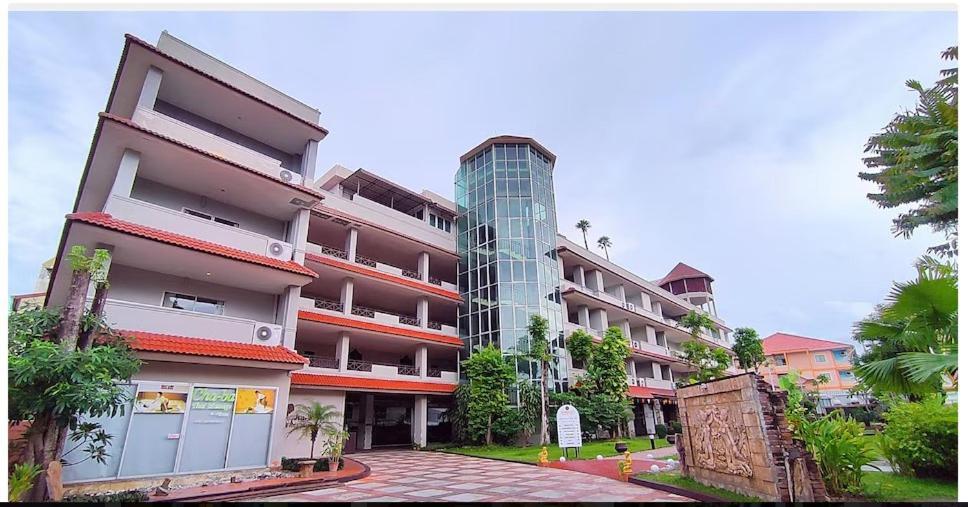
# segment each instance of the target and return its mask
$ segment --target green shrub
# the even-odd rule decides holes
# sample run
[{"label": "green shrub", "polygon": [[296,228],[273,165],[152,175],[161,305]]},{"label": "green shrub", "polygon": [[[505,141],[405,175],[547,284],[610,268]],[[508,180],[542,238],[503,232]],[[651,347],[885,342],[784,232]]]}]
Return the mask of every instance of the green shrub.
[{"label": "green shrub", "polygon": [[800,421],[798,434],[817,462],[827,490],[833,495],[841,495],[845,493],[858,494],[862,492],[862,466],[870,463],[878,457],[869,439],[864,436],[864,426],[856,421],[845,417],[839,411],[816,420],[804,419]]},{"label": "green shrub", "polygon": [[[280,464],[282,469],[288,471],[298,471],[298,462],[310,459],[312,458],[293,458],[281,457]],[[323,457],[316,460],[313,469],[314,472],[327,471],[329,470],[329,457]],[[339,463],[338,470],[342,470],[345,464],[343,459],[339,459]]]},{"label": "green shrub", "polygon": [[32,463],[26,464],[17,463],[14,467],[13,471],[8,479],[8,502],[19,502],[25,493],[33,487],[36,478],[43,470],[41,466]]},{"label": "green shrub", "polygon": [[492,426],[492,433],[496,442],[501,444],[508,445],[516,444],[524,429],[524,415],[518,410],[514,408],[507,408],[494,422]]},{"label": "green shrub", "polygon": [[957,404],[945,405],[942,397],[932,397],[921,402],[913,403],[899,403],[893,406],[884,415],[887,424],[883,432],[875,438],[883,455],[901,474],[908,476],[957,479],[958,464]]},{"label": "green shrub", "polygon": [[147,492],[143,490],[128,490],[114,493],[104,493],[77,495],[64,498],[63,502],[90,503],[144,503],[148,501],[149,497]]},{"label": "green shrub", "polygon": [[676,420],[674,420],[669,422],[669,430],[674,434],[681,434],[682,430],[682,426],[680,421]]},{"label": "green shrub", "polygon": [[655,434],[657,439],[662,439],[667,436],[668,432],[666,425],[662,424],[655,424]]}]

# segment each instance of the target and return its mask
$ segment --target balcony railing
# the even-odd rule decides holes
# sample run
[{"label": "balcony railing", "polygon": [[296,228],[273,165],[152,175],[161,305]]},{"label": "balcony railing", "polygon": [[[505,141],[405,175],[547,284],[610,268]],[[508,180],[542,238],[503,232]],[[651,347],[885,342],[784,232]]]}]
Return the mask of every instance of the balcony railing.
[{"label": "balcony railing", "polygon": [[314,301],[314,306],[317,308],[329,310],[339,312],[343,312],[343,306],[341,302],[319,298],[315,298]]},{"label": "balcony railing", "polygon": [[339,359],[334,357],[311,355],[304,355],[309,361],[309,366],[314,367],[332,369],[339,369]]},{"label": "balcony railing", "polygon": [[[355,257],[355,263],[367,266],[382,272],[391,274],[416,280],[422,280],[420,273],[414,270],[391,265],[363,255],[357,254]],[[318,245],[311,242],[307,244],[307,251],[309,252],[345,260],[347,260],[348,256],[347,252],[333,247],[322,245]],[[456,291],[457,285],[433,277],[429,277],[428,282],[432,284]]]},{"label": "balcony railing", "polygon": [[[407,315],[387,310],[372,308],[358,305],[354,305],[351,310],[351,315],[368,319],[372,319],[378,323],[392,325],[402,325],[410,327],[421,328],[421,320],[413,315]],[[322,298],[301,297],[300,307],[304,309],[318,309],[343,314],[344,305],[338,301]],[[434,321],[428,321],[427,328],[433,330],[453,335],[457,335],[457,330],[454,326]]]},{"label": "balcony railing", "polygon": [[374,370],[384,370],[387,368],[391,368],[395,369],[397,375],[412,376],[420,376],[420,371],[419,367],[412,365],[408,365],[379,362],[373,362],[361,360],[347,360],[347,370],[361,372],[374,372]]}]

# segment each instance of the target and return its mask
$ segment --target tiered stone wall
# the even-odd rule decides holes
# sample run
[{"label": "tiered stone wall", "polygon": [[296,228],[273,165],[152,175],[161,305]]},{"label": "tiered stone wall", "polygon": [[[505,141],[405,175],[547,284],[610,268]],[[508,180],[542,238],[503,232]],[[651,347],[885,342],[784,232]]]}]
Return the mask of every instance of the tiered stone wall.
[{"label": "tiered stone wall", "polygon": [[[785,415],[786,393],[773,390],[759,375],[748,373],[676,389],[683,437],[676,441],[680,452],[683,474],[705,484],[773,501],[825,501],[827,496],[816,464],[800,443],[793,440]],[[792,483],[794,492],[793,499],[790,494]]]}]

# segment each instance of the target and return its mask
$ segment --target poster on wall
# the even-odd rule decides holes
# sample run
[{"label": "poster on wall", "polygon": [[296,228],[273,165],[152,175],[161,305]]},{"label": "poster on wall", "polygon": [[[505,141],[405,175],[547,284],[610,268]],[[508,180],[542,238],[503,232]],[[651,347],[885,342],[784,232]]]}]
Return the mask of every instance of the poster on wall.
[{"label": "poster on wall", "polygon": [[188,394],[188,385],[168,384],[157,382],[144,382],[139,384],[134,404],[134,413],[159,414],[185,414]]},{"label": "poster on wall", "polygon": [[267,389],[238,388],[235,406],[235,414],[272,414],[275,404],[275,391]]}]

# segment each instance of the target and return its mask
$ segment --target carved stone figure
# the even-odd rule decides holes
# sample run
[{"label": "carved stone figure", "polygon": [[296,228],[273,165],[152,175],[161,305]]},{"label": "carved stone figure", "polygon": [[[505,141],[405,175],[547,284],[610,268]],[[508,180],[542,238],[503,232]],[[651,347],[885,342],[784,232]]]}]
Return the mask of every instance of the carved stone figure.
[{"label": "carved stone figure", "polygon": [[713,406],[699,410],[689,418],[699,423],[691,431],[695,466],[730,474],[752,477],[751,457],[746,427],[734,421],[729,412],[721,407]]}]

